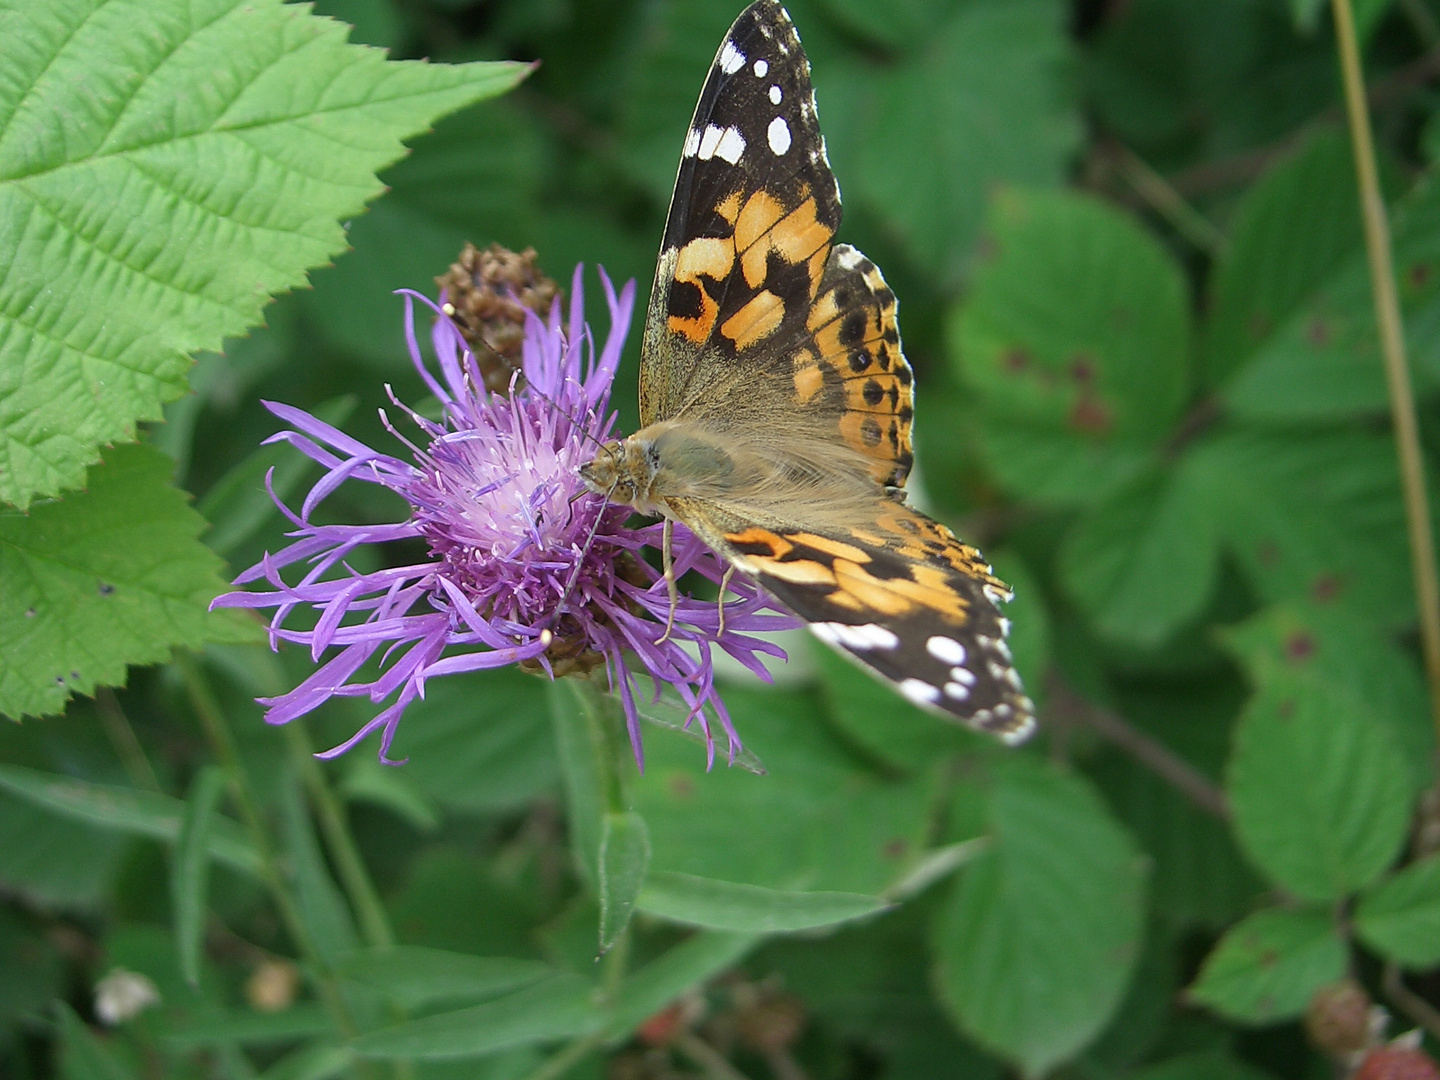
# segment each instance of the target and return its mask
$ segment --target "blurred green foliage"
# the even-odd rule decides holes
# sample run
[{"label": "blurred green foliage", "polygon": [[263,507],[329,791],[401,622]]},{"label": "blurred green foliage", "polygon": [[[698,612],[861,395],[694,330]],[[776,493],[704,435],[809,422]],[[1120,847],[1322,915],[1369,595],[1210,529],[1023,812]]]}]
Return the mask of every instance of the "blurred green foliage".
[{"label": "blurred green foliage", "polygon": [[[735,678],[724,690],[738,729],[763,769],[706,767],[695,743],[647,725],[647,772],[614,783],[605,700],[512,671],[436,679],[399,728],[400,769],[381,768],[366,748],[319,767],[309,755],[372,717],[369,701],[341,698],[285,732],[264,727],[254,697],[283,692],[313,670],[308,655],[266,652],[252,624],[204,612],[223,578],[285,542],[262,483],[292,500],[315,476],[289,449],[259,446],[277,425],[260,398],[305,407],[378,446],[387,381],[403,401],[425,397],[405,351],[397,287],[430,290],[465,241],[534,248],[557,280],[580,261],[648,286],[682,135],[711,57],[739,5],[703,0],[329,0],[314,7],[397,60],[539,62],[514,89],[518,67],[385,66],[297,4],[152,4],[134,56],[94,29],[139,16],[126,0],[39,6],[0,1],[0,51],[21,73],[0,87],[0,235],[15,252],[0,350],[1,493],[19,508],[0,512],[0,707],[25,723],[0,723],[0,1075],[22,1078],[711,1077],[920,1080],[1046,1075],[1101,1080],[1303,1080],[1331,1068],[1299,1023],[1318,988],[1350,974],[1409,1028],[1440,1003],[1440,871],[1433,738],[1415,631],[1416,606],[1328,4],[1315,0],[793,0],[847,214],[841,236],[875,258],[898,293],[918,389],[916,499],[986,551],[1016,590],[1013,645],[1045,727],[1035,745],[1013,752],[935,720],[799,636],[780,688]],[[1357,1],[1427,464],[1440,474],[1440,50],[1437,0]],[[228,223],[219,236],[137,200],[132,233],[91,229],[87,209],[116,177],[190,176],[194,205]],[[44,81],[67,18],[97,35],[74,94]],[[329,497],[336,520],[385,520],[385,495],[355,484]],[[145,142],[190,106],[216,110],[202,136]],[[633,328],[615,400],[632,427],[639,328]],[[125,986],[159,1001],[115,1024],[104,1019]],[[177,45],[219,26],[228,56],[191,57]],[[132,258],[108,278],[87,261],[93,246]],[[126,112],[120,103],[148,90],[167,108]],[[14,225],[40,206],[53,234]],[[206,96],[217,64],[235,100]],[[288,187],[268,162],[314,173]],[[127,123],[87,128],[88,108]],[[154,668],[179,645],[206,651]]]}]

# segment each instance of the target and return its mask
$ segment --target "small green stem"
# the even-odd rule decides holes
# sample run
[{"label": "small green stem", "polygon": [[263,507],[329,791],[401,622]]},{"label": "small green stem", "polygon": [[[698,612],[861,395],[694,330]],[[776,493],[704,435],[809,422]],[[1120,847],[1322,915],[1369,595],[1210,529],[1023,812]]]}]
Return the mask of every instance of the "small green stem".
[{"label": "small green stem", "polygon": [[1385,208],[1377,171],[1351,0],[1331,0],[1354,156],[1375,307],[1386,373],[1402,481],[1425,664],[1430,690],[1433,723],[1440,734],[1440,583],[1437,578],[1421,444],[1408,367]]},{"label": "small green stem", "polygon": [[174,661],[182,676],[192,707],[202,723],[217,759],[227,772],[231,790],[261,862],[261,874],[285,926],[305,961],[317,991],[340,1032],[347,1038],[355,1037],[356,1028],[337,982],[312,942],[294,899],[286,887],[269,834],[264,824],[246,771],[240,758],[226,717],[198,664],[188,653],[176,651]]},{"label": "small green stem", "polygon": [[524,1080],[558,1080],[598,1048],[603,1041],[603,1035],[599,1032],[576,1039],[567,1045],[544,1062],[534,1071],[527,1076]]},{"label": "small green stem", "polygon": [[144,751],[132,726],[111,689],[102,685],[97,690],[95,697],[96,707],[107,735],[123,764],[131,780],[137,787],[156,792],[163,792],[160,782]]},{"label": "small green stem", "polygon": [[396,939],[384,906],[365,866],[348,824],[344,808],[336,797],[316,759],[306,731],[299,720],[286,724],[287,739],[319,819],[322,831],[344,888],[357,917],[363,938],[369,946],[379,948],[394,947]]}]

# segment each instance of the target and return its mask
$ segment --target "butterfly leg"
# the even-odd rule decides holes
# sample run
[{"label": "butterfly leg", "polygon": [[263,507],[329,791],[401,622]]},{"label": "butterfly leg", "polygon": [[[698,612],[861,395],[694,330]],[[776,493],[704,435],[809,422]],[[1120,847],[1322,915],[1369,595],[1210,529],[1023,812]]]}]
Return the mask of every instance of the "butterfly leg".
[{"label": "butterfly leg", "polygon": [[662,542],[662,563],[669,601],[669,609],[664,634],[654,643],[658,645],[665,643],[670,637],[673,630],[678,603],[678,587],[674,568],[673,549],[673,521],[668,516],[663,519]]},{"label": "butterfly leg", "polygon": [[717,636],[723,636],[725,629],[725,596],[731,579],[735,571],[734,564],[727,564],[719,585],[717,604],[718,621]]}]

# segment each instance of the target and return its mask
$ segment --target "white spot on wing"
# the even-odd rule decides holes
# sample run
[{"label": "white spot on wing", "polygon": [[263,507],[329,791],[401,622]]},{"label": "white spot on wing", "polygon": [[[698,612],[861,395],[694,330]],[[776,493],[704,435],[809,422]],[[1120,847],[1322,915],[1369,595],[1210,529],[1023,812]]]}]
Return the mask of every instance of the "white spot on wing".
[{"label": "white spot on wing", "polygon": [[791,135],[788,125],[783,117],[776,116],[771,122],[767,130],[767,134],[769,145],[773,153],[778,156],[784,155],[791,146]]},{"label": "white spot on wing", "polygon": [[[940,635],[934,635],[927,640],[926,648],[930,655],[944,663],[951,665],[958,665],[963,664],[966,658],[966,651],[963,645],[951,637]],[[841,265],[845,267],[845,261],[843,253],[840,260]]]},{"label": "white spot on wing", "polygon": [[837,262],[843,270],[853,270],[859,266],[863,258],[862,254],[856,249],[847,245],[842,245],[837,248]]},{"label": "white spot on wing", "polygon": [[897,688],[901,694],[914,703],[921,705],[932,705],[941,697],[940,689],[917,678],[908,678],[897,684]]},{"label": "white spot on wing", "polygon": [[746,58],[728,38],[724,43],[719,58],[719,64],[723,72],[728,75],[733,74],[745,64]]},{"label": "white spot on wing", "polygon": [[769,89],[769,98],[772,103],[778,105],[782,100],[783,95],[781,89],[778,85],[772,85]]},{"label": "white spot on wing", "polygon": [[852,625],[832,622],[810,623],[813,632],[824,641],[858,651],[868,651],[873,649],[892,650],[900,646],[899,638],[894,632],[879,624]]},{"label": "white spot on wing", "polygon": [[951,679],[969,686],[974,686],[977,681],[977,677],[973,672],[966,668],[957,666],[951,668],[950,675]]},{"label": "white spot on wing", "polygon": [[715,156],[723,159],[733,165],[738,163],[745,149],[745,141],[736,127],[730,127],[725,129],[715,149]]},{"label": "white spot on wing", "polygon": [[687,134],[683,152],[685,157],[694,157],[699,149],[702,137],[702,132],[698,129],[691,129]]},{"label": "white spot on wing", "polygon": [[945,695],[956,701],[963,701],[969,698],[970,690],[967,686],[954,682],[947,682],[944,687],[944,691]]},{"label": "white spot on wing", "polygon": [[768,63],[764,58],[754,61],[753,70],[756,77],[761,78],[765,77],[769,69]]},{"label": "white spot on wing", "polygon": [[722,129],[713,124],[706,127],[700,140],[698,148],[698,155],[701,160],[710,160],[713,156],[722,134]]}]

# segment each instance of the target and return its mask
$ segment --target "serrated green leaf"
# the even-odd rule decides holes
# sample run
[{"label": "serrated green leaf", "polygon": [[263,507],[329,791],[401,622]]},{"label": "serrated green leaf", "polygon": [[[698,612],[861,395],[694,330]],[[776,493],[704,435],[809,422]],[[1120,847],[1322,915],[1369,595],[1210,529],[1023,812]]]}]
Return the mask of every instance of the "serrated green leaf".
[{"label": "serrated green leaf", "polygon": [[[1036,464],[1067,462],[1070,503],[1101,498],[1120,462],[1142,463],[1176,420],[1186,388],[1189,320],[1183,277],[1172,259],[1138,225],[1115,210],[1089,197],[1011,190],[994,198],[986,227],[988,253],[976,271],[971,291],[950,322],[950,349],[964,380],[978,394],[986,429],[1048,435]],[[1056,479],[1042,469],[1000,461],[993,462],[1002,480],[1023,485],[1018,494],[1063,501]]]},{"label": "serrated green leaf", "polygon": [[1409,774],[1387,725],[1376,716],[1373,706],[1325,668],[1312,632],[1286,610],[1265,613],[1224,637],[1245,667],[1256,689],[1237,726],[1226,789],[1234,816],[1234,831],[1248,857],[1271,879],[1302,898],[1334,902],[1370,882],[1394,861],[1405,839],[1413,794]]},{"label": "serrated green leaf", "polygon": [[[14,765],[0,764],[0,788],[47,810],[101,829],[151,837],[172,842],[179,838],[185,814],[185,802],[170,796],[116,785],[96,784]],[[239,824],[227,818],[216,818],[211,822],[208,845],[212,857],[248,874],[259,874],[259,858]]]},{"label": "serrated green leaf", "polygon": [[361,950],[344,959],[338,966],[338,972],[345,977],[369,986],[403,1008],[414,1009],[442,1000],[479,999],[536,982],[553,972],[549,966],[540,962],[506,957],[481,956],[416,946],[397,946],[389,948]]},{"label": "serrated green leaf", "polygon": [[1196,982],[1187,993],[1191,999],[1232,1020],[1250,1024],[1272,1023],[1300,1016],[1318,988],[1343,976],[1347,960],[1345,946],[1328,914],[1315,911],[1268,910],[1254,913],[1225,934],[1206,960]]},{"label": "serrated green leaf", "polygon": [[248,620],[206,611],[210,600],[222,590],[221,561],[196,540],[205,523],[187,504],[184,494],[170,486],[171,461],[151,448],[121,445],[107,451],[106,462],[90,470],[86,489],[59,501],[36,505],[27,513],[0,509],[0,712],[16,718],[58,712],[73,693],[91,694],[98,685],[124,685],[127,664],[150,664],[167,658],[174,646],[195,646],[206,641],[254,641],[258,632]]},{"label": "serrated green leaf", "polygon": [[193,986],[198,985],[208,886],[210,857],[210,829],[227,779],[222,769],[214,765],[204,767],[194,780],[187,800],[172,864],[171,891],[177,949],[182,975]]},{"label": "serrated green leaf", "polygon": [[1203,490],[1193,484],[1183,462],[1177,470],[1145,477],[1090,510],[1067,534],[1059,558],[1060,579],[1105,638],[1146,647],[1154,647],[1201,611],[1213,591],[1219,572],[1220,550],[1214,515]]},{"label": "serrated green leaf", "polygon": [[1355,914],[1355,927],[1362,941],[1386,958],[1415,969],[1427,969],[1440,964],[1440,855],[1432,855],[1381,881],[1362,897]]},{"label": "serrated green leaf", "polygon": [[[1258,431],[1229,430],[1204,440],[1191,449],[1186,469],[1212,511],[1224,541],[1263,600],[1275,602],[1304,598],[1335,602],[1387,628],[1414,624],[1415,611],[1399,479],[1392,437],[1378,432],[1322,430]],[[1355,550],[1364,550],[1365,559],[1354,558]]]},{"label": "serrated green leaf", "polygon": [[510,89],[529,68],[514,63],[447,66],[385,61],[379,51],[345,44],[346,27],[274,0],[211,0],[198,6],[174,0],[75,0],[62,4],[9,3],[0,40],[0,132],[0,236],[6,236],[10,270],[1,289],[0,372],[5,373],[0,400],[0,500],[25,505],[34,497],[78,486],[101,445],[133,438],[137,420],[159,419],[161,404],[183,394],[192,349],[219,349],[223,338],[256,323],[269,294],[302,284],[304,270],[327,261],[346,244],[339,220],[354,215],[382,188],[374,173],[404,152],[399,139],[422,131],[437,115]]},{"label": "serrated green leaf", "polygon": [[[1368,261],[1358,236],[1358,214],[1347,140],[1339,134],[1320,141],[1274,181],[1271,196],[1254,214],[1253,241],[1224,284],[1245,297],[1216,312],[1221,334],[1212,337],[1211,368],[1231,373],[1222,393],[1235,416],[1265,421],[1328,420],[1384,410],[1388,397],[1376,326]],[[1440,367],[1440,186],[1426,179],[1396,205],[1393,212],[1394,253],[1413,378],[1422,391],[1437,384]]]},{"label": "serrated green leaf", "polygon": [[1026,1075],[1038,1075],[1068,1059],[1099,1034],[1119,1004],[1139,958],[1143,932],[1145,869],[1137,848],[1085,781],[1050,768],[1013,760],[998,769],[985,799],[991,847],[967,866],[935,931],[936,977],[941,999],[965,1030],[982,1045],[1019,1065]]},{"label": "serrated green leaf", "polygon": [[721,931],[700,931],[625,978],[616,993],[608,1029],[615,1036],[627,1035],[638,1025],[664,1008],[692,987],[699,985],[737,963],[763,939],[757,934]]},{"label": "serrated green leaf", "polygon": [[360,1036],[350,1046],[361,1057],[392,1059],[440,1060],[480,1056],[508,1048],[547,1042],[588,1034],[601,1028],[605,1016],[594,1002],[594,984],[577,976],[564,975],[487,1003],[460,1010],[438,1014]]},{"label": "serrated green leaf", "polygon": [[646,877],[651,853],[648,831],[643,817],[633,812],[607,813],[603,819],[598,859],[599,941],[601,953],[610,948],[627,926]]},{"label": "serrated green leaf", "polygon": [[[1012,0],[1006,4],[967,3],[929,27],[919,52],[869,75],[864,70],[819,68],[815,74],[822,111],[830,98],[850,110],[866,108],[856,128],[857,147],[836,141],[841,180],[904,240],[908,254],[944,287],[958,284],[980,225],[987,196],[998,184],[1059,185],[1079,136],[1079,123],[1059,76],[1068,51],[1064,6],[1054,0]],[[843,167],[848,159],[859,166],[848,174]]]},{"label": "serrated green leaf", "polygon": [[826,927],[876,914],[890,905],[879,897],[850,893],[819,891],[807,892],[778,890],[672,872],[651,872],[638,896],[637,906],[646,913],[689,925],[748,933],[778,933]]},{"label": "serrated green leaf", "polygon": [[56,1006],[59,1017],[61,1052],[60,1068],[63,1080],[136,1080],[137,1074],[120,1063],[66,1003],[60,1001]]}]

